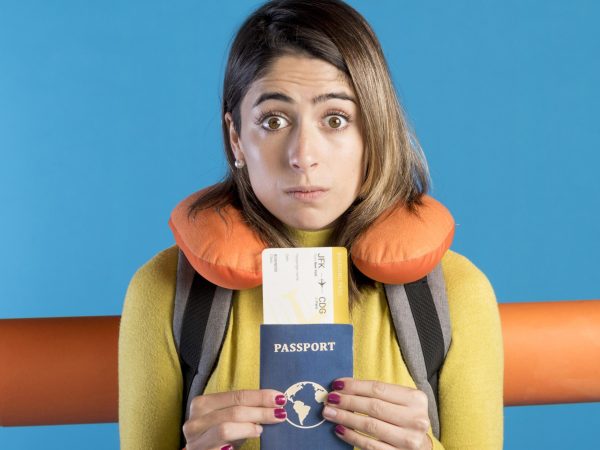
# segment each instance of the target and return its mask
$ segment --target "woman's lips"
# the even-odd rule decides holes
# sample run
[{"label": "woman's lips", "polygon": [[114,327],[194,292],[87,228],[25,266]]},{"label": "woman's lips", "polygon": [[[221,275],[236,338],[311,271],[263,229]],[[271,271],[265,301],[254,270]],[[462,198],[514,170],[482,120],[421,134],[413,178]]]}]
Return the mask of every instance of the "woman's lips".
[{"label": "woman's lips", "polygon": [[328,190],[324,188],[320,187],[305,187],[307,188],[299,187],[294,188],[286,189],[285,193],[295,199],[303,201],[312,201],[320,199],[325,196]]}]

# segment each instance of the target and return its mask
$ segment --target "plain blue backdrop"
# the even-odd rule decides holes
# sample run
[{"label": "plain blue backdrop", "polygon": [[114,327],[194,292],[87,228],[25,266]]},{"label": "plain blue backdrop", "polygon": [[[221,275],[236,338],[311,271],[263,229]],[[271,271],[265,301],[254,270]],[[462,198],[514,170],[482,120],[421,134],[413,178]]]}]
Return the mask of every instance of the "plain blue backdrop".
[{"label": "plain blue backdrop", "polygon": [[[174,243],[166,222],[173,206],[186,195],[219,179],[225,169],[220,132],[220,87],[228,46],[237,27],[259,1],[108,1],[103,2],[0,0],[0,248],[0,318],[120,314],[125,290],[134,271],[160,250]],[[450,208],[458,224],[453,249],[466,255],[488,275],[501,302],[600,298],[598,279],[600,183],[598,175],[600,159],[600,3],[592,1],[355,1],[350,2],[370,21],[382,42],[399,95],[427,155],[434,184],[433,194]],[[597,447],[597,437],[590,432],[600,426],[600,404],[587,404],[505,408],[505,449],[556,449]],[[0,428],[0,449],[61,448],[118,449],[117,424],[44,427]]]}]

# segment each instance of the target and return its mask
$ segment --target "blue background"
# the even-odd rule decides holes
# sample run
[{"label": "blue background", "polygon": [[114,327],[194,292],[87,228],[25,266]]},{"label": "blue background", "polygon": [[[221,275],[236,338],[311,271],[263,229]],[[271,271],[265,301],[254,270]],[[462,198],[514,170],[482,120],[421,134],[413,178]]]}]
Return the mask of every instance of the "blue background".
[{"label": "blue background", "polygon": [[[220,132],[220,87],[228,45],[239,23],[259,2],[125,1],[105,2],[0,0],[0,247],[0,318],[120,314],[124,292],[133,272],[158,251],[174,243],[166,223],[172,207],[187,194],[219,179],[225,169]],[[453,248],[469,257],[488,275],[501,302],[598,298],[599,213],[600,113],[600,3],[592,1],[373,1],[350,1],[370,21],[382,42],[400,96],[428,157],[434,184],[433,195],[449,206],[458,224]],[[598,445],[591,431],[600,427],[600,403],[505,408],[505,449],[545,449],[590,448]],[[50,427],[0,428],[0,447],[61,449],[73,446],[95,449],[119,448],[117,424]]]}]

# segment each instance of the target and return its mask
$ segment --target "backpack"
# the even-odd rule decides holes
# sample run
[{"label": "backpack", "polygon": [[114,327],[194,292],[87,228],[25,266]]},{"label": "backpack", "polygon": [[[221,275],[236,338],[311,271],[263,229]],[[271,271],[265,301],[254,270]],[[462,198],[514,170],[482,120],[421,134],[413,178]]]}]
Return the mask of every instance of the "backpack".
[{"label": "backpack", "polygon": [[[385,292],[398,343],[405,363],[418,389],[423,391],[428,397],[428,412],[434,436],[439,440],[440,434],[438,385],[439,374],[451,343],[451,331],[445,283],[440,263],[428,275],[416,281],[404,284],[384,284]],[[217,364],[228,326],[232,305],[233,290],[218,286],[205,279],[191,265],[183,252],[179,250],[173,322],[174,339],[179,356],[183,379],[182,414],[182,426],[189,417],[190,402],[194,397],[202,394]],[[181,432],[181,448],[185,447],[185,437]]]}]

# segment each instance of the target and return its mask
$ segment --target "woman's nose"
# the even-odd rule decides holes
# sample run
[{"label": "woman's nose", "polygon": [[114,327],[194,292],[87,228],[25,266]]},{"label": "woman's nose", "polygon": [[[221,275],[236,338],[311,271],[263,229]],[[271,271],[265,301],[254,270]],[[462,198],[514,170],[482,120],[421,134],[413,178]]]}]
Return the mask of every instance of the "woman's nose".
[{"label": "woman's nose", "polygon": [[305,172],[318,167],[319,162],[318,157],[318,142],[317,130],[311,130],[310,125],[306,124],[303,126],[299,126],[296,131],[292,136],[292,141],[290,142],[289,161],[290,166],[294,171]]}]

